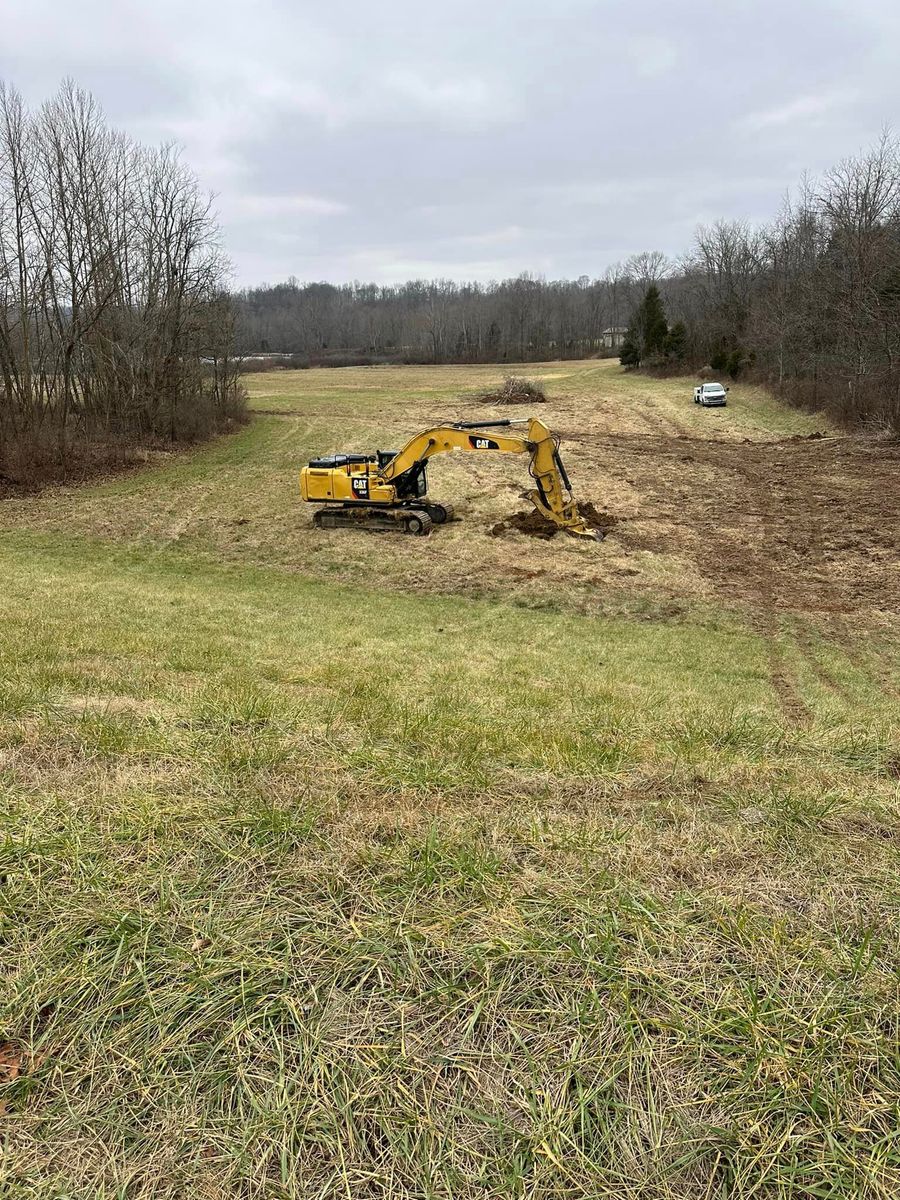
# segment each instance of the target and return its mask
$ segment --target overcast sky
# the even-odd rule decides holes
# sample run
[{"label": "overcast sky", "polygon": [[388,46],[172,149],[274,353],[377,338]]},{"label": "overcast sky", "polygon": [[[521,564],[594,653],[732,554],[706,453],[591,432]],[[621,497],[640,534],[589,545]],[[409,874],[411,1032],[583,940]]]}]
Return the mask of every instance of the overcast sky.
[{"label": "overcast sky", "polygon": [[68,74],[97,95],[111,121],[144,141],[175,140],[215,201],[238,285],[288,278],[392,282],[418,276],[489,280],[528,271],[550,277],[598,276],[611,263],[643,249],[681,253],[697,224],[720,217],[766,220],[804,171],[817,172],[874,141],[885,124],[900,126],[899,0],[554,0],[362,0],[190,0],[3,0],[0,21],[0,75],[37,104]]}]

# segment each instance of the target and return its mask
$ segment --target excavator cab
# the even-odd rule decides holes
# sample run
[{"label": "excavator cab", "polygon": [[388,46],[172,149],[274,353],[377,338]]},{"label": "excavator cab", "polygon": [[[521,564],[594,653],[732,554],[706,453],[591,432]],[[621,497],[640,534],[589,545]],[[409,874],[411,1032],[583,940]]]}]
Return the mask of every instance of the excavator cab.
[{"label": "excavator cab", "polygon": [[398,499],[404,502],[421,499],[427,496],[427,461],[422,461],[395,478],[394,482]]}]

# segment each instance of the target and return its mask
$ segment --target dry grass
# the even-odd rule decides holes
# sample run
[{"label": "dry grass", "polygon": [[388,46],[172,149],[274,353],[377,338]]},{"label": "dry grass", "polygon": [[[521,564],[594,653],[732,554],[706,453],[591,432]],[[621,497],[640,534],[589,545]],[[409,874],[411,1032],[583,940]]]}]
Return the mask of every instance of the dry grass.
[{"label": "dry grass", "polygon": [[[282,374],[251,381],[257,407],[303,409],[303,415],[265,418],[227,442],[132,478],[3,508],[0,721],[4,967],[0,1035],[4,1194],[33,1198],[350,1197],[706,1200],[710,1197],[893,1197],[900,1186],[897,1041],[898,626],[892,610],[858,604],[851,617],[735,596],[731,609],[682,596],[672,614],[673,577],[664,552],[607,541],[589,559],[602,597],[585,609],[571,595],[581,548],[492,538],[480,525],[498,511],[488,478],[449,458],[447,485],[473,487],[470,515],[444,539],[360,538],[316,545],[289,489],[305,451],[371,444],[445,413],[457,392],[489,385],[488,370],[301,372],[305,393]],[[678,409],[673,382],[633,381],[584,365],[541,369],[557,416],[610,439],[646,405],[653,422]],[[758,421],[783,437],[797,414],[770,416],[749,397],[718,430],[727,451]],[[526,572],[505,601],[486,594],[513,565]],[[607,555],[652,576],[623,575],[609,600]],[[631,391],[620,413],[598,393],[605,380]],[[493,554],[465,597],[462,578],[488,549]],[[573,441],[573,480],[594,451]],[[634,495],[651,497],[649,476],[634,472]],[[648,444],[665,470],[659,432]],[[695,594],[718,595],[711,576]]]},{"label": "dry grass", "polygon": [[[375,368],[281,372],[246,377],[252,406],[260,415],[251,428],[195,455],[175,457],[168,468],[112,480],[104,486],[58,492],[3,506],[0,525],[138,541],[151,549],[177,544],[207,560],[280,567],[320,578],[369,584],[375,559],[382,587],[499,597],[531,606],[559,605],[585,612],[639,611],[665,615],[717,596],[718,587],[697,564],[696,519],[727,512],[727,501],[717,498],[723,466],[682,463],[694,449],[682,436],[740,455],[745,437],[760,443],[825,427],[814,418],[781,407],[757,389],[734,387],[728,409],[699,411],[691,402],[689,380],[652,380],[624,372],[608,361],[531,366],[528,371],[550,396],[540,416],[563,435],[563,452],[578,496],[622,520],[601,554],[571,539],[540,546],[517,534],[492,538],[492,529],[524,506],[519,494],[529,485],[524,462],[517,457],[458,455],[437,457],[429,466],[433,495],[454,504],[460,520],[435,536],[412,545],[353,531],[323,532],[312,529],[309,513],[297,504],[296,471],[311,456],[332,450],[398,448],[413,432],[449,417],[508,417],[507,408],[487,406],[477,397],[502,383],[502,372],[493,367]],[[685,521],[678,511],[678,498],[702,478],[698,511]],[[741,528],[737,540],[758,540],[759,530]]]}]

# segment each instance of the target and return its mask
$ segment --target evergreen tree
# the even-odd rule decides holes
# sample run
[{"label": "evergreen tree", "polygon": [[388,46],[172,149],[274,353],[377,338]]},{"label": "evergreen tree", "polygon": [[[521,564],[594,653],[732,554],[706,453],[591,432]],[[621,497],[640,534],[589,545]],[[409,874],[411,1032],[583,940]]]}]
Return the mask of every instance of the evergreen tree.
[{"label": "evergreen tree", "polygon": [[630,367],[638,367],[641,361],[638,340],[631,324],[622,342],[620,349],[620,362],[623,366]]},{"label": "evergreen tree", "polygon": [[661,357],[665,352],[668,336],[668,326],[660,294],[656,285],[650,284],[642,300],[632,314],[631,320],[621,348],[620,360],[624,366],[640,366],[641,362],[650,357]]},{"label": "evergreen tree", "polygon": [[668,333],[668,325],[659,290],[655,284],[650,284],[639,308],[643,336],[642,359],[663,354]]},{"label": "evergreen tree", "polygon": [[686,359],[688,339],[687,330],[683,322],[679,321],[673,325],[667,336],[664,349],[667,358],[679,363]]}]

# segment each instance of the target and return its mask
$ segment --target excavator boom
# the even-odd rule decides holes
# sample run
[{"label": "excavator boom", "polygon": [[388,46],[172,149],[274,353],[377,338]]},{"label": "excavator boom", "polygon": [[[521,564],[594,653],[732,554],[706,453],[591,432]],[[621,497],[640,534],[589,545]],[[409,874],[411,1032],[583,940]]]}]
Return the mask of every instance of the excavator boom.
[{"label": "excavator boom", "polygon": [[[462,422],[440,427],[415,435],[382,470],[382,476],[387,482],[414,469],[433,455],[455,449],[530,454],[529,471],[537,486],[525,494],[544,517],[573,535],[596,538],[596,533],[589,528],[572,498],[570,483],[559,453],[559,440],[540,419],[531,418],[519,423],[510,419],[478,422]],[[487,434],[487,430],[508,429],[515,424],[527,424],[526,434]]]}]

